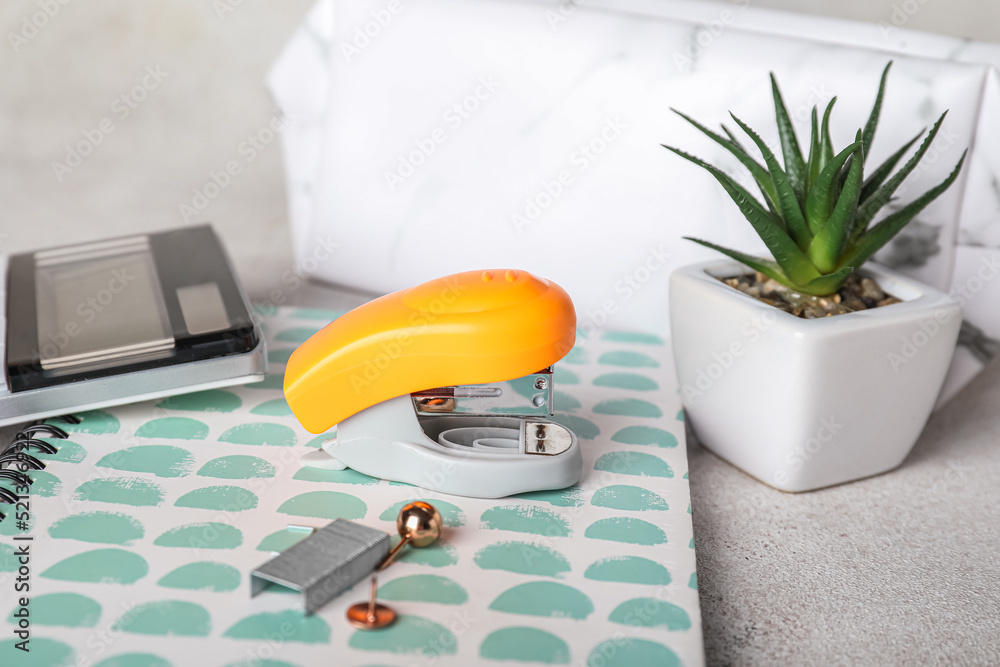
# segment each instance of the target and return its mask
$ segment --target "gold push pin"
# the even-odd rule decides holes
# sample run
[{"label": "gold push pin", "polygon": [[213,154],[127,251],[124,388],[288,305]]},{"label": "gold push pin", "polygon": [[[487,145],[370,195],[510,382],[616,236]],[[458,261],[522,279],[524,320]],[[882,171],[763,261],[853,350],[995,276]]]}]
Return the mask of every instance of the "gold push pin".
[{"label": "gold push pin", "polygon": [[402,539],[388,554],[372,575],[369,600],[351,606],[347,612],[347,618],[350,624],[359,629],[372,630],[389,626],[396,618],[396,614],[390,607],[377,603],[377,573],[387,567],[406,543],[418,548],[429,546],[440,537],[442,523],[440,514],[431,504],[421,501],[416,501],[403,506],[397,518],[397,529]]},{"label": "gold push pin", "polygon": [[370,596],[368,602],[363,602],[352,605],[347,611],[347,619],[352,626],[364,630],[373,630],[385,627],[394,622],[396,618],[396,612],[389,607],[376,602],[377,588],[377,577],[374,573],[371,579]]}]

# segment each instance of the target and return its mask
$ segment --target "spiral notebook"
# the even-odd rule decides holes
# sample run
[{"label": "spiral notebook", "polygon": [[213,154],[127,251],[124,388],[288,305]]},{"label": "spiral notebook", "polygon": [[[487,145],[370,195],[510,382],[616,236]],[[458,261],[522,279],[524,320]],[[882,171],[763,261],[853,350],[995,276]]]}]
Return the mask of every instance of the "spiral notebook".
[{"label": "spiral notebook", "polygon": [[[555,369],[557,421],[575,430],[584,446],[584,477],[574,488],[493,500],[459,498],[377,479],[349,470],[323,471],[301,466],[299,458],[329,436],[306,433],[291,414],[280,392],[284,365],[295,346],[337,315],[327,311],[283,308],[260,314],[269,350],[270,374],[261,382],[78,414],[79,423],[48,422],[68,432],[64,439],[33,433],[59,451],[27,451],[48,467],[25,472],[35,480],[20,509],[0,502],[0,588],[5,629],[0,641],[0,665],[300,667],[315,665],[386,665],[559,664],[621,666],[704,664],[682,417],[668,346],[655,336],[606,331],[584,338]],[[395,519],[401,505],[415,498],[426,499],[440,510],[446,527],[440,542],[428,548],[409,550],[379,576],[379,601],[394,607],[399,619],[387,629],[368,632],[347,625],[345,609],[368,596],[366,579],[311,616],[303,615],[301,595],[270,590],[250,598],[250,572],[306,535],[288,524],[322,526],[339,517],[395,535]],[[16,480],[2,479],[0,485],[12,489]]]}]

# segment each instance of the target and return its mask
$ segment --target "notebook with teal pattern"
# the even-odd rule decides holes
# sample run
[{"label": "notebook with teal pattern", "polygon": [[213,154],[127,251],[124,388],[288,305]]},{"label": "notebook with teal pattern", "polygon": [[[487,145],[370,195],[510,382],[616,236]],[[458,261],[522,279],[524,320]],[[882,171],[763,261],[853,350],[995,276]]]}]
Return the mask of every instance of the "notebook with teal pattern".
[{"label": "notebook with teal pattern", "polygon": [[[280,393],[284,364],[295,347],[337,315],[328,311],[282,308],[261,318],[269,347],[270,375],[262,382],[81,414],[67,441],[51,440],[61,449],[36,476],[30,498],[30,520],[19,526],[12,515],[0,523],[0,588],[7,631],[0,640],[0,664],[24,666],[161,667],[308,667],[314,665],[585,665],[597,667],[700,666],[703,658],[683,421],[668,345],[656,336],[608,331],[585,337],[555,369],[557,421],[574,430],[583,444],[584,475],[574,488],[493,500],[454,497],[377,479],[350,470],[326,471],[305,467],[298,460],[327,437],[307,433],[294,419]],[[370,632],[354,629],[344,620],[346,607],[367,597],[367,581],[360,583],[311,617],[304,616],[299,594],[269,591],[250,599],[249,572],[306,535],[287,524],[320,526],[341,517],[394,534],[396,513],[405,501],[427,499],[440,510],[446,527],[440,542],[428,548],[409,550],[380,576],[379,597],[400,615],[391,628]],[[29,597],[30,653],[18,650],[18,596]],[[16,593],[23,545],[30,544],[28,591]]]}]

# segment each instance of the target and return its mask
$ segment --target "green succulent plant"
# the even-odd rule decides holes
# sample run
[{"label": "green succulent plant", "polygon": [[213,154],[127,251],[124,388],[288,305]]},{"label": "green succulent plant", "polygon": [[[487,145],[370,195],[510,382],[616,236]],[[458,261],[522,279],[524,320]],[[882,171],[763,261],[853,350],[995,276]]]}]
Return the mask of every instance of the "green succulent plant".
[{"label": "green succulent plant", "polygon": [[932,144],[948,111],[939,117],[915,153],[898,171],[893,171],[908,150],[924,134],[925,128],[866,176],[863,168],[876,131],[891,61],[883,71],[872,111],[852,143],[836,153],[830,139],[829,122],[836,97],[830,100],[819,123],[818,108],[813,106],[808,154],[804,157],[773,73],[771,86],[784,166],[757,133],[732,113],[733,120],[757,147],[764,161],[763,165],[747,152],[734,134],[723,124],[724,137],[677,110],[671,109],[733,155],[750,173],[763,195],[764,204],[723,171],[679,149],[665,145],[667,149],[707,170],[719,181],[768,248],[774,260],[760,258],[691,237],[685,238],[720,252],[798,292],[822,297],[840,290],[850,274],[871,257],[956,180],[966,156],[967,149],[948,178],[871,226],[876,214],[891,201],[896,190],[919,163]]}]

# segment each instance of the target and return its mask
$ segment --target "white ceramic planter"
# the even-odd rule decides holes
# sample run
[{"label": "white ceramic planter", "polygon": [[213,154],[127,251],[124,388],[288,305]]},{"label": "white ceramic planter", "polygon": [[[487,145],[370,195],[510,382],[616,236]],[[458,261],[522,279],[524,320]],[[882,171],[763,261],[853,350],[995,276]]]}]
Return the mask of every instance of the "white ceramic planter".
[{"label": "white ceramic planter", "polygon": [[862,273],[876,279],[883,289],[904,302],[890,306],[814,320],[801,319],[737,291],[717,279],[746,273],[750,270],[734,262],[723,260],[691,265],[674,272],[670,281],[670,316],[675,363],[685,411],[699,440],[713,452],[760,480],[783,491],[808,491],[885,472],[900,465],[922,431],[940,390],[954,350],[962,317],[961,307],[943,293],[890,270],[868,263]]}]

